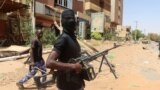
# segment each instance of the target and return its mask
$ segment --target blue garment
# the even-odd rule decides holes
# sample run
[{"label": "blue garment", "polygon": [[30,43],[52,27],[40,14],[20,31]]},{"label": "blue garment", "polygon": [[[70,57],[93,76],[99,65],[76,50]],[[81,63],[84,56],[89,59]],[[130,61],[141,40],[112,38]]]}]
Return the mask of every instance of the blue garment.
[{"label": "blue garment", "polygon": [[[25,82],[31,78],[37,73],[38,69],[37,68],[41,69],[41,71],[39,71],[43,74],[41,75],[45,75],[46,73],[46,68],[45,64],[43,60],[40,61],[42,62],[35,62],[35,64],[31,67],[31,71],[22,78],[20,79],[19,83],[23,84]],[[42,80],[42,82],[46,81],[46,77],[43,77]]]}]

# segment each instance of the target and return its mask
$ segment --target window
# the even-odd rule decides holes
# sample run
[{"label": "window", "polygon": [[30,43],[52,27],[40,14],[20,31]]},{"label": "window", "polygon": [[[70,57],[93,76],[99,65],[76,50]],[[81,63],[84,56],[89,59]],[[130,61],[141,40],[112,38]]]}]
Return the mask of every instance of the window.
[{"label": "window", "polygon": [[110,17],[106,15],[105,16],[106,22],[110,22]]},{"label": "window", "polygon": [[67,6],[67,0],[64,0],[64,6]]},{"label": "window", "polygon": [[53,11],[48,7],[45,7],[45,14],[51,16],[52,16]]},{"label": "window", "polygon": [[66,8],[72,9],[72,6],[73,0],[55,0],[55,4]]}]

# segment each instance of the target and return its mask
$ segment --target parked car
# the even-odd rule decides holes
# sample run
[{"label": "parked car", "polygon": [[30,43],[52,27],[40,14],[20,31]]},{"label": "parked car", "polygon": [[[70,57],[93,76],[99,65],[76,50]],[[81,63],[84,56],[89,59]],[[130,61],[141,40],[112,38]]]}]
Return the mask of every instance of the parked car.
[{"label": "parked car", "polygon": [[150,42],[150,40],[146,38],[143,38],[142,41],[143,44],[149,44]]}]

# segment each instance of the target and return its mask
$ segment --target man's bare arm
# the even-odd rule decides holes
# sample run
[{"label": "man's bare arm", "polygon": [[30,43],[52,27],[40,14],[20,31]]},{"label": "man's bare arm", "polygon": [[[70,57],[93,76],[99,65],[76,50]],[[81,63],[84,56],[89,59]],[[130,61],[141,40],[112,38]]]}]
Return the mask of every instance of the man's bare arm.
[{"label": "man's bare arm", "polygon": [[18,53],[21,55],[24,54],[29,53],[30,49],[31,48],[27,49]]},{"label": "man's bare arm", "polygon": [[77,73],[80,72],[80,71],[82,67],[79,63],[74,64],[70,63],[66,63],[58,62],[57,59],[59,56],[59,55],[56,51],[52,51],[50,55],[48,57],[46,64],[47,68],[49,68],[53,70],[55,69],[60,70],[75,70]]}]

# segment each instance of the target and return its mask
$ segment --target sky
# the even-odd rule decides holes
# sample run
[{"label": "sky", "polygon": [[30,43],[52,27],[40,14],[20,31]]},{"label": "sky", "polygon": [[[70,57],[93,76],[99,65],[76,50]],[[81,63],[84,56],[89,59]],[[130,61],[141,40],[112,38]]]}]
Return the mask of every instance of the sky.
[{"label": "sky", "polygon": [[137,28],[142,31],[142,32],[146,34],[149,33],[155,33],[160,34],[160,0],[124,0],[123,15],[123,25],[126,26],[131,26],[131,27],[133,31],[136,27],[137,24]]}]

